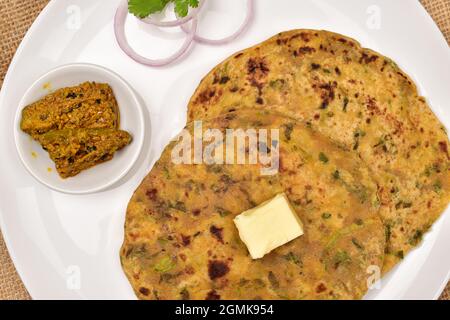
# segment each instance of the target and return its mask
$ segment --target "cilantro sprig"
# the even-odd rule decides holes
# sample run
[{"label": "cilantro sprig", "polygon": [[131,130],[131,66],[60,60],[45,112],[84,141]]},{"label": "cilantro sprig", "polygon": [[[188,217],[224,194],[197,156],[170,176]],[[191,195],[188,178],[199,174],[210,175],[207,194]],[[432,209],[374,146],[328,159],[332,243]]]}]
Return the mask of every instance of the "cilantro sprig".
[{"label": "cilantro sprig", "polygon": [[128,4],[129,12],[139,18],[145,18],[155,13],[160,12],[171,2],[173,2],[175,6],[175,12],[178,17],[186,17],[188,13],[190,8],[197,8],[199,4],[199,0],[129,0]]}]

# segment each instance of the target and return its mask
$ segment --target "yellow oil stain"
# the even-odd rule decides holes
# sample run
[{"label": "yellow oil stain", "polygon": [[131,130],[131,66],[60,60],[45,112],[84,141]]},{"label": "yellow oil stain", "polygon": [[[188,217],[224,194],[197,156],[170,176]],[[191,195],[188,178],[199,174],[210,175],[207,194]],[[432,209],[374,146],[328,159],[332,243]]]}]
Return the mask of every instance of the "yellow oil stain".
[{"label": "yellow oil stain", "polygon": [[44,82],[43,89],[49,91],[50,91],[52,90],[51,85],[51,83],[49,82],[45,83]]},{"label": "yellow oil stain", "polygon": [[53,170],[51,169],[53,168],[48,167],[47,170],[50,174]]},{"label": "yellow oil stain", "polygon": [[31,156],[36,159],[38,156],[34,151],[32,153],[31,151]]}]

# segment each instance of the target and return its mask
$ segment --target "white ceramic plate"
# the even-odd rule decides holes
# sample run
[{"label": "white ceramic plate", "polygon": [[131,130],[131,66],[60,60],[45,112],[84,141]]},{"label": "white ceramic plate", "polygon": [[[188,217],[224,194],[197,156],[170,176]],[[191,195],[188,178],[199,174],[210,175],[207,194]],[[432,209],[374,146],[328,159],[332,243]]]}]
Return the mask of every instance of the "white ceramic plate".
[{"label": "white ceramic plate", "polygon": [[[394,59],[417,83],[421,93],[425,96],[440,119],[449,127],[450,123],[450,89],[450,53],[448,45],[431,19],[416,0],[257,0],[256,19],[247,33],[231,44],[223,47],[195,46],[184,60],[169,67],[157,69],[143,67],[130,60],[119,50],[113,35],[112,19],[119,0],[54,0],[45,9],[26,36],[11,65],[2,90],[0,100],[0,219],[2,231],[15,264],[26,286],[33,298],[51,298],[68,299],[85,298],[126,299],[135,297],[120,267],[118,251],[122,241],[125,210],[132,193],[149,170],[167,143],[185,124],[187,103],[199,81],[213,66],[232,53],[264,40],[277,32],[294,28],[315,28],[332,30],[358,39],[362,44]],[[15,149],[13,135],[14,115],[26,90],[40,75],[57,66],[73,62],[85,62],[98,64],[113,70],[129,82],[146,103],[146,122],[152,121],[152,148],[147,138],[142,155],[125,183],[107,192],[80,196],[67,195],[53,191],[35,181],[22,166]],[[368,293],[366,299],[432,299],[438,297],[449,278],[450,211],[447,211],[426,236],[422,245],[407,256],[405,260],[382,280],[381,287]],[[130,41],[138,51],[160,57],[177,48],[183,40],[184,35],[177,31],[160,31],[140,24],[130,18],[127,27]],[[240,0],[211,0],[199,26],[205,35],[224,35],[238,26],[244,15],[244,2]],[[158,40],[163,33],[173,41]]]},{"label": "white ceramic plate", "polygon": [[[128,172],[132,169],[138,158],[143,146],[145,130],[143,106],[140,100],[134,91],[122,78],[112,71],[96,65],[75,63],[61,66],[51,70],[39,78],[25,93],[18,106],[15,119],[14,134],[17,150],[24,165],[37,180],[48,187],[57,191],[72,194],[88,194],[105,190],[121,183]],[[53,91],[58,89],[77,85],[86,81],[92,81],[100,83],[108,83],[111,87],[118,103],[120,114],[120,129],[128,131],[133,137],[132,143],[115,154],[113,159],[82,172],[76,176],[68,179],[63,179],[58,175],[54,164],[44,149],[34,140],[20,129],[23,108]]]}]

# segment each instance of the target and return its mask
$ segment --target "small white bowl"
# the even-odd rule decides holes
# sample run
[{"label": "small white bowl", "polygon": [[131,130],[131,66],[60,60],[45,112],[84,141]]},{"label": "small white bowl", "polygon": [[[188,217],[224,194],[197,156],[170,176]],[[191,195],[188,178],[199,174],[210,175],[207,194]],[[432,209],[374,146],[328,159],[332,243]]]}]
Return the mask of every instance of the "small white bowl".
[{"label": "small white bowl", "polygon": [[[58,67],[41,76],[26,92],[20,102],[15,119],[14,133],[17,150],[24,165],[34,178],[51,189],[68,194],[87,194],[102,191],[114,185],[129,172],[137,160],[142,149],[144,140],[144,116],[142,104],[134,91],[125,80],[115,73],[105,68],[90,64],[70,64]],[[113,159],[84,171],[72,178],[63,179],[58,175],[53,162],[39,144],[20,129],[20,124],[23,108],[59,88],[75,86],[86,81],[90,81],[109,84],[112,88],[118,103],[120,114],[120,129],[128,131],[133,137],[132,143],[116,153]]]}]

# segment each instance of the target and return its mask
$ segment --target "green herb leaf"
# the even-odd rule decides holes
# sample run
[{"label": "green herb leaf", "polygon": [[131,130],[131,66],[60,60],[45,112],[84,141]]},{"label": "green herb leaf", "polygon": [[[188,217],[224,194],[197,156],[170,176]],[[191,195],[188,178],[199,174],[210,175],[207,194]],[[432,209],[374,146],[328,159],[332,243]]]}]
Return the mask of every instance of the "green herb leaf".
[{"label": "green herb leaf", "polygon": [[221,207],[215,207],[215,209],[219,214],[221,217],[225,217],[231,214],[231,212]]},{"label": "green herb leaf", "polygon": [[327,156],[322,152],[319,154],[319,160],[326,164],[327,162],[328,164],[329,160]]},{"label": "green herb leaf", "polygon": [[421,230],[416,230],[414,234],[409,240],[409,244],[414,246],[418,244],[422,241],[423,235],[423,231]]},{"label": "green herb leaf", "polygon": [[289,124],[284,125],[284,135],[286,139],[286,140],[290,141],[292,137],[292,133],[294,129],[294,125],[293,123],[289,123]]},{"label": "green herb leaf", "polygon": [[176,264],[170,257],[167,256],[163,258],[154,266],[154,270],[158,272],[165,273],[170,271],[174,268]]},{"label": "green herb leaf", "polygon": [[438,180],[433,184],[433,188],[436,193],[440,193],[440,192],[442,189],[442,184],[440,180]]},{"label": "green herb leaf", "polygon": [[334,170],[333,177],[335,180],[341,179],[340,178],[340,173],[337,169],[335,172]]},{"label": "green herb leaf", "polygon": [[338,251],[335,255],[333,260],[334,264],[334,268],[337,269],[339,266],[351,263],[351,258],[347,252],[345,251]]},{"label": "green herb leaf", "polygon": [[322,218],[324,219],[328,219],[331,218],[332,215],[330,213],[326,212],[322,214]]},{"label": "green herb leaf", "polygon": [[274,89],[281,89],[284,85],[286,81],[283,79],[275,79],[277,80],[273,80],[269,82],[269,86]]},{"label": "green herb leaf", "polygon": [[199,4],[199,0],[174,0],[175,4],[175,11],[178,17],[186,17],[189,11],[189,7],[196,8],[197,8]]},{"label": "green herb leaf", "polygon": [[273,289],[278,289],[280,285],[279,282],[279,281],[275,275],[272,271],[269,271],[268,276],[269,281]]},{"label": "green herb leaf", "polygon": [[172,1],[175,5],[175,12],[179,17],[183,17],[187,16],[190,7],[193,8],[197,8],[199,4],[199,0],[129,0],[128,4],[129,12],[140,18],[145,18],[154,13],[160,12]]},{"label": "green herb leaf", "polygon": [[364,247],[356,238],[352,238],[352,243],[359,249],[363,250],[364,248]]},{"label": "green herb leaf", "polygon": [[398,258],[403,259],[404,259],[404,252],[405,251],[401,250],[399,251],[395,254]]},{"label": "green herb leaf", "polygon": [[345,112],[347,111],[347,107],[350,101],[349,101],[348,97],[345,97],[343,103],[343,111]]},{"label": "green herb leaf", "polygon": [[157,241],[161,246],[165,246],[169,241],[167,238],[163,237],[158,237]]},{"label": "green herb leaf", "polygon": [[180,201],[176,201],[175,203],[169,203],[169,207],[172,209],[178,210],[179,211],[187,213],[186,212],[187,210],[184,202]]},{"label": "green herb leaf", "polygon": [[163,10],[170,1],[171,0],[129,0],[128,5],[129,12],[140,18],[144,18],[149,16],[150,15]]},{"label": "green herb leaf", "polygon": [[392,234],[392,226],[390,224],[386,224],[388,225],[385,225],[385,233],[386,241],[387,243],[390,239]]},{"label": "green herb leaf", "polygon": [[297,255],[292,252],[287,253],[289,254],[283,256],[286,260],[291,262],[297,265],[299,265],[301,264],[301,260],[300,259]]},{"label": "green herb leaf", "polygon": [[180,295],[183,300],[189,300],[190,296],[190,294],[187,288],[185,287],[180,291]]}]

